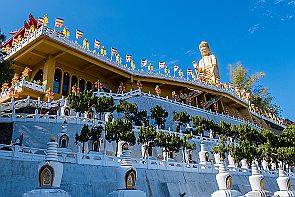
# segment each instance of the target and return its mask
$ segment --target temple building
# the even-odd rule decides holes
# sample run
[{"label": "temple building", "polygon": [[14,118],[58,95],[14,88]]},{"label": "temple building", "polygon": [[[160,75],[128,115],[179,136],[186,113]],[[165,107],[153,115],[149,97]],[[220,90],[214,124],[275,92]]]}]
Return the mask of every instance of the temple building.
[{"label": "temple building", "polygon": [[[32,71],[30,74],[31,79],[36,83],[35,88],[24,85],[17,90],[18,98],[24,98],[28,96],[32,98],[39,98],[45,99],[46,90],[50,90],[54,95],[54,99],[59,99],[63,96],[67,96],[72,90],[72,86],[76,87],[79,91],[90,90],[116,93],[122,91],[124,92],[137,89],[138,82],[140,82],[142,92],[158,95],[157,90],[160,90],[160,96],[166,98],[185,103],[209,111],[231,116],[277,132],[283,129],[282,121],[278,118],[268,114],[261,114],[248,100],[249,95],[241,90],[235,90],[230,85],[221,83],[220,80],[217,58],[211,53],[208,43],[203,41],[199,47],[202,57],[198,65],[194,62],[196,74],[191,73],[192,79],[167,75],[154,72],[135,70],[122,63],[118,58],[108,56],[100,53],[100,51],[92,50],[80,45],[76,42],[69,40],[68,36],[62,31],[51,29],[45,25],[39,24],[35,18],[30,14],[28,22],[24,21],[24,26],[19,29],[4,45],[2,50],[7,54],[5,58],[15,61],[13,67],[17,73],[21,74],[24,69],[28,66]],[[2,92],[0,102],[4,102],[10,99],[9,95]]]}]

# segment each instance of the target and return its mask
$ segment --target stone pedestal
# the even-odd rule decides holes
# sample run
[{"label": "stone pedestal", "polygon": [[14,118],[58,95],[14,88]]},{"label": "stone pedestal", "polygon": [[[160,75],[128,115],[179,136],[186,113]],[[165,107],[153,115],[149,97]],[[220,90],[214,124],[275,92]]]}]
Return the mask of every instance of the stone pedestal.
[{"label": "stone pedestal", "polygon": [[37,188],[37,189],[31,191],[27,193],[23,194],[23,197],[70,197],[70,196],[66,191],[59,189],[54,189],[50,188],[52,189]]},{"label": "stone pedestal", "polygon": [[253,161],[251,168],[252,166],[252,174],[249,178],[249,180],[251,187],[252,191],[249,192],[244,196],[249,197],[271,197],[273,194],[270,192],[265,190],[264,187],[264,179],[263,175],[260,174],[257,168],[257,166]]},{"label": "stone pedestal", "polygon": [[285,173],[281,167],[279,170],[279,178],[278,176],[277,181],[280,191],[275,192],[274,195],[276,195],[282,197],[295,197],[294,192],[291,191],[291,185],[290,178],[285,175]]},{"label": "stone pedestal", "polygon": [[108,193],[108,197],[146,197],[146,193],[142,191],[138,190],[118,190],[113,192],[112,191],[109,195]]},{"label": "stone pedestal", "polygon": [[242,195],[239,191],[233,190],[232,189],[232,178],[230,174],[226,171],[225,166],[223,162],[219,163],[219,172],[216,176],[216,180],[218,185],[219,190],[215,192],[210,196],[212,197],[241,197]]}]

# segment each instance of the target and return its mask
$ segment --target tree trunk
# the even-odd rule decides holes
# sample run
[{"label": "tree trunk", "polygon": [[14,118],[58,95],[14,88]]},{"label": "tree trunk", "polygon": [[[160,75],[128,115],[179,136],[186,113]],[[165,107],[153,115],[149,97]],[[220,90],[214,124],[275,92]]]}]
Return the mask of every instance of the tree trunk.
[{"label": "tree trunk", "polygon": [[115,155],[117,158],[118,148],[118,142],[120,141],[116,141],[116,150]]},{"label": "tree trunk", "polygon": [[185,154],[186,150],[184,146],[183,149],[183,159],[185,163],[187,163],[186,158],[186,152]]}]

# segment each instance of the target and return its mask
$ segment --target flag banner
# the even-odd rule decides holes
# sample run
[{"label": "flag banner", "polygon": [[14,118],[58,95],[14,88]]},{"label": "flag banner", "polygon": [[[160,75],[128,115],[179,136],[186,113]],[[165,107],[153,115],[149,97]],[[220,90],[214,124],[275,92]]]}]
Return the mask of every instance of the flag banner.
[{"label": "flag banner", "polygon": [[30,33],[30,29],[25,29],[24,37],[28,37]]},{"label": "flag banner", "polygon": [[94,44],[94,48],[99,49],[100,47],[101,42],[96,40],[95,40]]},{"label": "flag banner", "polygon": [[192,69],[187,69],[187,75],[192,75],[193,74]]},{"label": "flag banner", "polygon": [[39,17],[37,22],[37,26],[42,26],[44,22],[44,18],[40,17]]},{"label": "flag banner", "polygon": [[216,78],[216,85],[218,86],[220,83],[220,79],[218,78]]},{"label": "flag banner", "polygon": [[131,61],[131,66],[133,70],[136,68],[136,63],[135,65],[134,61]]},{"label": "flag banner", "polygon": [[142,67],[145,67],[147,64],[147,60],[146,59],[142,59],[141,62]]},{"label": "flag banner", "polygon": [[55,26],[61,28],[63,25],[64,24],[64,20],[60,18],[56,18],[55,22]]},{"label": "flag banner", "polygon": [[126,62],[132,62],[132,55],[126,55]]},{"label": "flag banner", "polygon": [[163,69],[165,66],[165,62],[159,62],[159,69]]},{"label": "flag banner", "polygon": [[117,54],[117,49],[113,48],[111,48],[111,54],[112,56],[116,56]]},{"label": "flag banner", "polygon": [[174,72],[176,72],[178,70],[179,66],[178,65],[174,65]]},{"label": "flag banner", "polygon": [[178,71],[178,75],[181,77],[185,76],[184,75],[183,71],[181,69]]},{"label": "flag banner", "polygon": [[77,29],[76,30],[76,38],[78,39],[83,37],[83,32]]},{"label": "flag banner", "polygon": [[151,63],[148,67],[148,71],[149,71],[153,70],[153,65]]}]

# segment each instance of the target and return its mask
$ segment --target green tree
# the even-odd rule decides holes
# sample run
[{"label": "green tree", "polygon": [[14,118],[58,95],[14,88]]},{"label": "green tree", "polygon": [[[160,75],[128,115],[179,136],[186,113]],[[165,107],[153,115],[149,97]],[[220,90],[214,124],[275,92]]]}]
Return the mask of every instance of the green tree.
[{"label": "green tree", "polygon": [[100,117],[102,113],[107,112],[112,112],[114,111],[116,107],[115,108],[115,103],[113,99],[113,97],[108,97],[104,96],[102,97],[96,97],[96,100],[94,97],[94,102],[93,104],[96,111],[96,112],[100,114]]},{"label": "green tree", "polygon": [[77,133],[76,132],[75,139],[75,143],[77,144],[79,142],[83,143],[82,144],[82,153],[86,152],[85,151],[85,144],[90,138],[90,130],[88,125],[84,125],[82,129],[81,130],[80,135]]},{"label": "green tree", "polygon": [[138,126],[148,126],[149,124],[149,117],[146,110],[139,111],[137,110],[134,114],[134,116],[132,118],[134,122],[135,125]]},{"label": "green tree", "polygon": [[140,144],[147,145],[144,148],[144,154],[143,158],[145,158],[147,150],[148,150],[153,147],[156,139],[157,134],[156,129],[155,127],[151,126],[143,126],[142,128],[141,126],[139,133],[138,132],[138,137],[137,141],[139,145]]},{"label": "green tree", "polygon": [[242,64],[238,62],[235,66],[231,64],[229,65],[230,71],[230,79],[234,86],[238,87],[242,90],[243,89],[247,92],[251,92],[252,89],[257,81],[258,81],[263,77],[265,76],[265,73],[261,72],[258,72],[252,75],[250,75],[249,71],[244,68]]},{"label": "green tree", "polygon": [[194,134],[201,134],[203,135],[205,130],[209,130],[210,129],[209,126],[208,122],[209,122],[206,118],[199,116],[193,116],[192,118],[192,122],[194,130]]},{"label": "green tree", "polygon": [[11,81],[11,78],[12,80],[14,74],[14,70],[12,69],[12,65],[14,62],[10,60],[4,60],[4,54],[1,49],[2,48],[1,43],[5,41],[6,38],[4,34],[3,34],[0,29],[0,85],[4,84],[3,83]]},{"label": "green tree", "polygon": [[258,81],[266,75],[262,72],[258,72],[254,74],[250,75],[250,72],[244,68],[244,66],[240,63],[235,64],[237,65],[229,65],[230,71],[230,79],[234,86],[239,87],[240,90],[246,90],[244,91],[250,93],[250,102],[260,109],[263,112],[279,115],[280,111],[280,107],[273,103],[273,96],[270,94],[269,89],[257,84]]},{"label": "green tree", "polygon": [[123,117],[124,121],[128,121],[132,120],[134,115],[137,111],[138,109],[136,103],[130,103],[125,100],[121,99],[120,98],[119,104],[116,106],[117,110],[118,113],[122,113],[124,114]]},{"label": "green tree", "polygon": [[91,91],[84,90],[84,91],[77,94],[78,93],[71,93],[68,97],[67,99],[70,106],[72,108],[77,112],[83,113],[87,111],[87,112],[92,111],[92,107],[94,106],[94,101],[96,100],[94,96],[93,97],[93,92]]},{"label": "green tree", "polygon": [[159,128],[164,128],[165,126],[166,118],[168,117],[168,113],[165,109],[160,106],[156,105],[156,106],[150,109],[151,114],[151,118],[155,120],[155,124],[157,124]]},{"label": "green tree", "polygon": [[185,162],[186,158],[186,154],[185,150],[190,149],[188,150],[192,150],[196,148],[196,144],[194,142],[193,144],[189,143],[189,140],[191,140],[193,136],[190,134],[185,134],[181,142],[182,142],[182,146],[181,144],[183,151],[183,158]]},{"label": "green tree", "polygon": [[251,93],[250,102],[260,109],[262,112],[274,114],[278,116],[279,115],[281,111],[279,106],[273,103],[274,102],[274,98],[269,91],[269,88],[266,88],[260,85],[253,88],[253,89]]},{"label": "green tree", "polygon": [[212,147],[212,152],[215,154],[219,154],[222,161],[223,160],[225,159],[225,155],[227,151],[228,153],[227,144],[226,138],[224,134],[223,133],[220,137],[218,144],[216,146]]},{"label": "green tree", "polygon": [[156,137],[155,144],[160,147],[162,147],[164,148],[164,152],[168,152],[166,153],[171,154],[175,151],[177,152],[182,147],[183,143],[182,139],[177,135],[168,133],[169,134],[165,134],[162,130],[161,132],[158,132]]},{"label": "green tree", "polygon": [[177,131],[179,131],[180,130],[180,126],[184,125],[190,122],[190,115],[183,111],[184,112],[178,112],[174,111],[173,114],[174,114],[173,119],[173,121],[177,122]]},{"label": "green tree", "polygon": [[122,121],[121,119],[117,119],[114,123],[110,122],[107,122],[106,125],[106,140],[110,141],[108,142],[115,141],[116,143],[116,154],[115,152],[116,156],[118,152],[118,142],[120,141],[124,141],[128,143],[129,145],[133,145],[136,143],[136,139],[134,133],[134,132],[132,129],[132,123],[129,121]]}]

